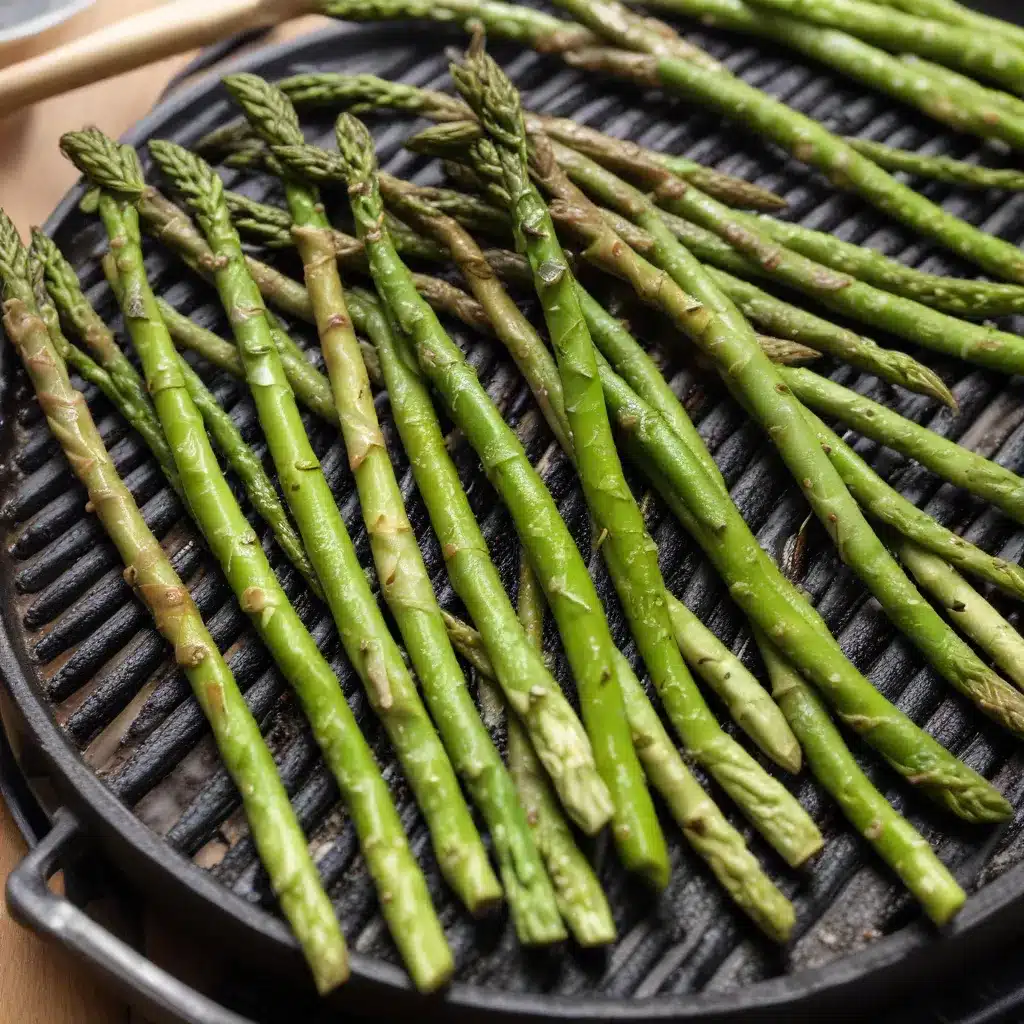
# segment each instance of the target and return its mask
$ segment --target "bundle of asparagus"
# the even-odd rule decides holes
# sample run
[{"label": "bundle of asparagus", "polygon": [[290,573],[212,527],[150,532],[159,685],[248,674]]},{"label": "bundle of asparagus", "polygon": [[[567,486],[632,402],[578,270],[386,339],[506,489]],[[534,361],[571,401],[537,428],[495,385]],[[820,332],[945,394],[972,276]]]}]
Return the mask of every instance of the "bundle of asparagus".
[{"label": "bundle of asparagus", "polygon": [[[259,733],[197,614],[117,478],[63,364],[97,386],[147,442],[300,701],[352,816],[396,944],[421,989],[445,984],[452,957],[384,783],[335,678],[287,599],[216,462],[211,439],[283,550],[330,607],[346,652],[382,721],[425,817],[443,874],[470,911],[482,913],[506,897],[520,942],[606,944],[616,935],[607,900],[567,821],[594,835],[608,822],[622,863],[658,889],[667,884],[670,857],[648,784],[731,899],[766,936],[785,942],[795,925],[794,909],[681,757],[632,666],[616,647],[592,575],[545,482],[437,314],[488,334],[507,348],[582,489],[598,557],[612,580],[642,663],[684,749],[790,865],[804,864],[822,845],[816,825],[786,788],[721,727],[698,682],[758,749],[788,773],[807,768],[939,925],[954,916],[966,896],[930,848],[863,775],[836,724],[869,742],[904,779],[968,822],[1000,822],[1012,809],[997,791],[888,702],[846,658],[820,616],[749,532],[701,435],[644,345],[600,298],[622,288],[660,314],[766,432],[837,549],[894,623],[954,688],[1011,733],[1024,734],[1024,640],[965,576],[1024,598],[1024,571],[968,542],[894,491],[820,416],[841,422],[1023,522],[1018,475],[799,363],[826,355],[955,408],[955,396],[927,364],[763,290],[776,284],[871,328],[1009,374],[1024,368],[1024,340],[969,319],[1024,310],[1024,265],[1015,249],[936,207],[882,168],[983,187],[1020,188],[1019,176],[840,139],[744,83],[675,31],[611,0],[560,0],[582,25],[495,0],[327,0],[326,12],[352,18],[427,17],[476,25],[580,65],[669,89],[740,119],[880,207],[1012,284],[925,275],[879,253],[774,218],[783,201],[757,186],[556,117],[523,112],[516,89],[476,38],[452,71],[459,97],[361,75],[299,75],[273,86],[249,74],[226,80],[245,117],[202,139],[200,150],[280,177],[286,210],[228,192],[206,161],[175,144],[153,141],[150,152],[199,222],[143,181],[136,154],[94,130],[66,135],[61,147],[91,181],[112,249],[103,263],[143,369],[141,375],[83,294],[73,268],[41,233],[27,254],[9,222],[0,221],[6,331],[19,349],[48,417],[206,712],[278,895],[323,991],[345,978],[344,942]],[[950,1],[657,0],[667,10],[789,44],[964,131],[1021,146],[1024,102],[992,85],[1021,88],[1022,41]],[[624,472],[638,470],[713,564],[753,629],[771,692],[665,586],[656,548]],[[435,399],[456,425],[508,509],[523,551],[516,615],[442,435]],[[392,637],[302,425],[299,403],[342,432],[378,581],[412,665]],[[405,509],[371,393],[384,386],[399,435],[469,623],[440,607]],[[219,290],[233,339],[203,329],[152,293],[141,257],[140,224]],[[456,188],[425,188],[378,171],[370,132],[353,115],[386,107],[437,121],[408,144],[444,159]],[[225,370],[248,385],[285,499],[203,380],[204,367]],[[496,685],[494,700],[508,711],[507,767],[472,699],[457,654]],[[581,723],[539,650],[544,600],[550,606],[580,698]],[[294,106],[340,106],[336,153],[306,145]],[[328,372],[320,374],[268,307],[314,325]],[[269,251],[294,245],[303,263],[303,283],[241,248],[239,231]],[[318,186],[345,183],[356,238],[333,227]],[[548,338],[520,309],[507,288],[534,293]],[[406,261],[456,268],[468,289],[406,267]],[[460,779],[491,836],[496,873],[460,790]],[[63,336],[62,321],[90,351]]]}]

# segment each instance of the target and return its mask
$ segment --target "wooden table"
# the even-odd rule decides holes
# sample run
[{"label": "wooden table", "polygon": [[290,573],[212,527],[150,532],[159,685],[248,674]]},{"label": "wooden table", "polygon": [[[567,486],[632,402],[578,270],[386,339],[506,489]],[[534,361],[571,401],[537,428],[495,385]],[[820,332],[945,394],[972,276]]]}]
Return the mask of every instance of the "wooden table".
[{"label": "wooden table", "polygon": [[[78,175],[58,151],[58,137],[65,131],[93,124],[117,137],[150,109],[171,76],[193,56],[188,53],[42,103],[0,123],[0,203],[24,235],[30,226],[42,222]],[[125,1005],[61,950],[45,944],[13,922],[0,902],[0,1024],[126,1024],[133,1018]],[[0,63],[8,65],[123,17],[157,5],[160,0],[97,0],[96,4],[68,22],[32,40],[0,46]],[[0,803],[0,884],[24,853],[24,845],[6,809]],[[316,28],[319,19],[303,18],[282,27],[274,35],[280,39]]]}]

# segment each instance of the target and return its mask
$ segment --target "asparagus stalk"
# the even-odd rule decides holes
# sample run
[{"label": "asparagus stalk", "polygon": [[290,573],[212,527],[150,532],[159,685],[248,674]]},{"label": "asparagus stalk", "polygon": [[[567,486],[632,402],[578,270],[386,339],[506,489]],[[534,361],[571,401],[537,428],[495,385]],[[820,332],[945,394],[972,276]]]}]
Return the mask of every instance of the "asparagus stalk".
[{"label": "asparagus stalk", "polygon": [[665,33],[650,27],[643,33],[641,20],[612,0],[563,0],[570,12],[605,35],[625,41],[617,32],[626,21],[631,42],[643,43],[643,53],[588,46],[565,49],[558,45],[574,23],[558,21],[529,8],[494,0],[437,0],[330,0],[329,14],[354,21],[418,18],[483,26],[494,39],[513,38],[544,52],[550,35],[563,59],[574,66],[590,68],[649,87],[664,87],[695,98],[719,113],[737,119],[770,138],[801,160],[819,168],[839,185],[858,192],[886,212],[990,271],[993,275],[1024,284],[1024,261],[1015,247],[989,235],[941,209],[896,180],[817,123],[732,76],[699,65],[696,61],[662,55]]},{"label": "asparagus stalk", "polygon": [[[649,476],[675,515],[706,552],[729,587],[731,595],[750,619],[762,628],[786,657],[815,685],[848,726],[860,734],[905,778],[961,817],[975,822],[1001,820],[1010,812],[1009,805],[990,784],[950,754],[883,697],[850,665],[819,615],[782,575],[751,533],[736,508],[724,498],[719,485],[709,477],[697,459],[662,420],[609,368],[601,370],[607,404],[620,428],[649,458]],[[719,526],[711,529],[705,521],[717,516]]]},{"label": "asparagus stalk", "polygon": [[883,48],[899,53],[915,53],[943,64],[962,69],[966,73],[999,82],[1012,92],[1020,92],[1024,86],[1024,51],[1001,33],[969,29],[903,13],[865,0],[752,0],[766,11],[794,16],[817,24],[840,29]]},{"label": "asparagus stalk", "polygon": [[[930,76],[934,82],[944,89],[951,87],[964,89],[968,96],[981,105],[987,116],[993,116],[993,111],[1014,117],[1018,119],[1024,116],[1024,100],[1001,90],[986,87],[974,79],[956,72],[944,65],[934,63],[914,54],[902,54],[900,60],[904,64]],[[1003,23],[1004,28],[1017,28],[1007,23]]]},{"label": "asparagus stalk", "polygon": [[109,372],[98,364],[86,353],[74,346],[61,331],[59,316],[43,283],[42,267],[35,258],[36,253],[30,249],[28,257],[28,274],[33,280],[35,310],[48,330],[51,342],[62,363],[73,368],[86,382],[91,383],[118,409],[147,445],[175,493],[183,497],[179,475],[169,446],[147,396],[143,395],[144,403],[137,395],[124,396]]},{"label": "asparagus stalk", "polygon": [[823,448],[842,477],[845,484],[864,510],[872,517],[919,546],[939,556],[950,565],[992,583],[1015,597],[1024,598],[1024,568],[1000,558],[990,555],[941,525],[883,481],[860,456],[808,409],[807,414]]},{"label": "asparagus stalk", "polygon": [[1004,617],[953,568],[940,557],[902,538],[895,547],[899,558],[910,570],[925,591],[932,595],[951,619],[1018,687],[1024,688],[1024,639]]},{"label": "asparagus stalk", "polygon": [[[582,946],[593,946],[609,943],[615,939],[615,925],[604,893],[590,864],[577,845],[547,781],[542,765],[530,741],[529,735],[517,715],[507,717],[507,741],[509,766],[520,798],[527,810],[527,816],[555,887],[561,913]],[[529,644],[543,657],[543,626],[544,612],[543,593],[527,559],[521,557],[518,596],[518,619]],[[473,635],[488,666],[493,666],[481,633]]]},{"label": "asparagus stalk", "polygon": [[[500,438],[510,459],[507,472],[492,461],[499,456],[496,446],[479,444],[480,430],[464,422],[458,404],[446,397],[450,410],[485,462],[485,467],[515,485],[497,487],[513,514],[523,542],[533,544],[531,557],[559,616],[563,639],[579,687],[584,720],[593,745],[596,763],[615,804],[613,832],[624,863],[660,888],[667,882],[668,866],[666,850],[629,736],[616,687],[609,685],[611,674],[609,648],[611,640],[597,594],[552,499],[511,432]],[[402,331],[412,337],[422,366],[438,359],[437,370],[455,371],[449,383],[459,386],[463,363],[460,352],[457,366],[452,366],[453,346],[431,311],[417,295],[383,225],[372,142],[364,127],[352,117],[343,114],[338,123],[338,142],[358,233],[365,245],[377,289]],[[489,402],[482,423],[492,433],[492,414],[501,435],[509,430]]]},{"label": "asparagus stalk", "polygon": [[[690,845],[707,863],[728,894],[765,934],[779,942],[787,941],[794,923],[793,907],[764,873],[739,833],[731,826],[688,769],[626,659],[617,650],[615,662],[629,723],[640,758],[652,785],[661,795]],[[483,675],[489,673],[488,655],[472,627],[454,618],[449,622],[453,637],[463,653]]]},{"label": "asparagus stalk", "polygon": [[947,157],[919,153],[905,150],[872,140],[849,138],[848,143],[860,153],[887,170],[904,173],[970,188],[991,188],[1015,191],[1024,191],[1024,173],[1015,169],[998,169],[981,166]]},{"label": "asparagus stalk", "polygon": [[993,17],[967,7],[953,0],[881,0],[887,6],[894,7],[913,15],[999,34],[1019,47],[1024,47],[1024,30],[1020,26],[1002,19]]},{"label": "asparagus stalk", "polygon": [[[451,220],[417,199],[412,188],[381,184],[385,195],[402,215],[447,246],[481,304],[488,311],[498,333],[538,397],[555,434],[568,455],[574,456],[561,382],[555,362],[535,330],[495,278],[481,272],[484,257],[469,235]],[[749,675],[731,674],[723,663],[720,669],[705,657],[718,641],[698,622],[680,645],[683,655],[694,654],[697,659],[690,662],[726,702],[735,719],[772,758],[790,768],[799,757],[790,730],[761,687]],[[626,329],[577,284],[583,315],[599,348],[624,344],[615,337]],[[783,822],[790,815],[784,795],[769,784],[764,789],[780,801],[771,816]],[[680,631],[672,613],[674,599],[665,591],[675,639],[680,640]],[[684,430],[695,430],[676,402]],[[692,447],[701,449],[711,467],[715,465],[700,440]],[[757,820],[762,820],[756,801],[748,813]],[[698,629],[704,636],[693,636]]]},{"label": "asparagus stalk", "polygon": [[[297,106],[343,107],[356,115],[383,107],[401,110],[437,121],[460,121],[470,115],[470,110],[461,100],[444,93],[386,80],[374,75],[352,75],[337,73],[310,73],[293,76],[276,83]],[[681,157],[670,157],[675,174],[730,205],[768,211],[783,209],[786,201],[774,193],[746,181]],[[528,120],[536,119],[549,135],[558,139],[561,126],[574,123],[562,118],[525,112]],[[604,136],[629,151],[637,147],[635,143]],[[663,155],[650,150],[641,150],[653,159],[662,159]]]},{"label": "asparagus stalk", "polygon": [[[838,184],[860,194],[884,212],[921,232],[998,277],[1024,284],[1024,262],[1015,248],[953,216],[901,183],[817,123],[739,80],[682,60],[602,48],[566,52],[564,59],[573,66],[610,73],[648,87],[660,87],[695,98],[724,116],[733,117],[780,145],[797,158],[816,167]],[[605,0],[599,6],[587,0],[559,0],[581,18],[609,27],[604,14]]]},{"label": "asparagus stalk", "polygon": [[946,480],[991,502],[1019,522],[1024,522],[1024,480],[1008,469],[904,417],[890,409],[803,368],[779,367],[778,371],[785,383],[801,402],[820,413],[838,418],[849,426],[919,462]]},{"label": "asparagus stalk", "polygon": [[[416,537],[405,511],[403,497],[387,452],[374,406],[370,384],[339,276],[332,231],[316,188],[286,174],[283,181],[326,362],[341,426],[384,596],[397,622],[428,703],[456,769],[489,826],[517,933],[523,943],[543,944],[561,940],[566,936],[552,889],[509,776],[475,708],[446,629]],[[225,84],[265,143],[283,145],[303,144],[303,137],[294,109],[285,95],[257,76],[241,74],[228,77]],[[390,333],[382,313],[371,304],[361,317],[363,330],[374,340]]]},{"label": "asparagus stalk", "polygon": [[[139,215],[151,234],[179,254],[192,269],[209,278],[213,269],[213,258],[208,244],[184,211],[154,188],[147,186],[136,204]],[[308,294],[303,284],[289,277],[278,269],[250,256],[245,256],[246,267],[263,296],[281,311],[311,324],[315,322]],[[417,287],[425,288],[427,298],[438,310],[454,317],[475,329],[487,330],[487,322],[477,304],[464,292],[439,279],[414,275]]]},{"label": "asparagus stalk", "polygon": [[30,378],[51,429],[88,494],[90,509],[97,515],[125,563],[124,577],[150,612],[157,629],[173,649],[176,663],[183,671],[209,723],[222,760],[238,788],[254,840],[284,914],[303,949],[319,991],[325,993],[345,981],[349,972],[344,938],[271,755],[227,665],[210,636],[191,597],[115,469],[82,396],[70,383],[65,363],[39,315],[29,277],[28,256],[11,221],[0,212],[0,277],[3,287],[5,329]]},{"label": "asparagus stalk", "polygon": [[950,921],[966,900],[966,895],[921,835],[893,809],[860,768],[819,698],[794,669],[782,658],[763,634],[756,637],[772,683],[773,695],[800,739],[813,774],[839,805],[843,813],[860,834],[890,866],[936,924],[943,925]]},{"label": "asparagus stalk", "polygon": [[[868,250],[797,226],[765,219],[764,228],[772,232],[778,240],[820,262],[884,289],[897,292],[955,314],[994,316],[1017,312],[1024,307],[1024,291],[1017,287],[924,274]],[[348,105],[353,112],[384,107],[420,114],[442,122],[458,122],[470,112],[462,102],[446,94],[385,80],[375,76],[325,73],[296,76],[279,83],[294,102],[318,105]],[[573,148],[589,140],[584,151],[600,161],[605,151],[621,154],[622,160],[654,160],[701,190],[733,206],[756,205],[754,196],[742,202],[742,179],[730,179],[720,185],[711,175],[718,174],[682,158],[667,156],[606,135],[566,119],[540,115],[527,115],[528,128],[535,123],[550,137]],[[839,35],[810,25],[759,13],[741,0],[665,0],[685,6],[685,11],[736,28],[734,15],[770,25],[792,23],[813,34]],[[906,65],[877,50],[875,55],[886,64],[886,79],[901,83],[913,77],[927,101],[938,110],[964,111],[964,104],[939,96],[930,77],[908,75]],[[782,231],[812,238],[811,250],[791,244]],[[1024,181],[1018,171],[994,172],[971,165],[962,165],[981,174],[1011,174]],[[875,66],[860,53],[853,62],[855,67]],[[837,55],[836,40],[828,39],[826,53]],[[984,126],[992,123],[991,111],[979,119]],[[1014,140],[1024,146],[1024,128]],[[693,167],[709,173],[705,176],[694,172]],[[864,45],[855,40],[849,40],[856,48]],[[815,50],[812,55],[821,58],[823,53]]]},{"label": "asparagus stalk", "polygon": [[[673,245],[669,235],[681,233],[672,215],[659,212],[643,193],[580,153],[561,144],[543,142],[545,153],[550,145],[550,157],[534,159],[534,174],[555,200],[552,204],[553,217],[585,242],[584,256],[594,265],[630,282],[640,298],[661,308],[682,331],[701,330],[708,312],[680,289],[665,286],[665,272],[651,262],[666,245]],[[891,381],[953,403],[947,388],[936,374],[906,354],[884,349],[853,331],[817,329],[819,344],[840,358]],[[467,145],[472,146],[480,131],[476,124],[438,126],[420,134],[412,145],[417,151],[459,153],[465,158]],[[717,239],[708,246],[693,245],[687,238],[687,247],[701,258],[710,255],[718,262],[745,272],[760,273],[759,264],[736,253],[727,242]],[[570,175],[615,205],[620,213],[607,214],[595,205],[570,180]],[[779,319],[793,319],[788,310],[778,310]],[[695,226],[694,230],[703,238],[705,230]],[[641,223],[639,233],[629,218]],[[895,297],[879,293],[884,302]],[[543,137],[534,135],[535,147]],[[823,267],[822,273],[838,278]],[[641,247],[650,260],[639,254]]]},{"label": "asparagus stalk", "polygon": [[791,223],[762,217],[759,221],[761,228],[783,245],[833,269],[848,274],[876,287],[908,298],[956,316],[987,317],[1010,315],[1024,312],[1024,289],[1014,285],[933,275],[907,266],[873,249],[841,240],[832,235]]},{"label": "asparagus stalk", "polygon": [[814,682],[851,728],[865,736],[899,772],[956,813],[972,820],[998,820],[1009,812],[1008,805],[988,783],[950,755],[875,691],[846,659],[818,615],[788,583],[758,545],[732,504],[722,501],[721,487],[666,425],[614,374],[602,367],[605,397],[618,425],[649,457],[658,470],[651,475],[666,501],[716,564],[742,608],[772,636],[792,661]]},{"label": "asparagus stalk", "polygon": [[250,618],[286,678],[295,689],[356,826],[364,855],[381,898],[382,910],[415,983],[423,990],[433,990],[447,982],[453,970],[452,958],[429,897],[425,880],[409,848],[390,795],[332,670],[290,603],[219,469],[201,419],[183,384],[178,356],[162,322],[145,273],[134,203],[146,192],[137,156],[130,147],[117,145],[96,130],[64,135],[60,146],[82,172],[106,190],[99,194],[100,211],[108,230],[124,290],[122,310],[139,355],[156,411],[175,457],[190,508],[241,605]]},{"label": "asparagus stalk", "polygon": [[[642,174],[662,206],[713,231],[747,257],[749,266],[758,273],[795,287],[831,308],[931,348],[981,360],[991,358],[980,354],[981,347],[994,348],[996,363],[1024,355],[1024,342],[1015,336],[1002,333],[993,346],[992,328],[967,323],[911,300],[885,292],[845,274],[835,272],[779,244],[761,226],[764,221],[731,211],[691,187],[678,191],[663,170],[649,163],[645,166],[633,162],[628,169]],[[559,149],[555,151],[561,166],[591,193],[643,227],[656,241],[667,225],[658,224],[646,196],[605,168],[575,151]],[[929,390],[951,405],[952,397],[939,378],[920,363],[901,353],[886,353],[916,390]],[[950,335],[963,345],[955,347]]]},{"label": "asparagus stalk", "polygon": [[[725,737],[696,687],[674,640],[656,548],[647,534],[642,514],[623,479],[604,403],[596,357],[575,282],[567,266],[546,207],[529,178],[526,138],[516,91],[499,67],[473,44],[463,64],[451,66],[457,88],[489,130],[489,155],[483,159],[502,169],[495,185],[506,192],[510,211],[516,218],[517,247],[529,257],[555,352],[577,468],[601,538],[602,551],[651,679],[690,755],[707,767],[790,863],[800,863],[821,845],[817,829],[795,801],[787,800],[739,746]],[[742,787],[735,785],[740,773],[745,777]],[[600,414],[598,424],[593,422],[595,408]],[[748,794],[759,790],[756,800]]]},{"label": "asparagus stalk", "polygon": [[978,105],[976,95],[948,81],[937,87],[933,77],[916,68],[910,69],[896,57],[852,34],[842,24],[831,28],[780,13],[760,10],[754,0],[654,0],[652,6],[677,14],[699,19],[701,23],[767,39],[783,44],[850,77],[910,105],[943,124],[987,138],[1000,138],[1016,146],[1024,145],[1024,125],[1017,119],[1002,115],[986,103]]},{"label": "asparagus stalk", "polygon": [[[1018,695],[974,654],[926,603],[873,532],[826,455],[815,443],[812,430],[803,418],[800,405],[758,347],[748,325],[709,280],[691,254],[679,245],[640,192],[632,189],[630,213],[653,237],[658,248],[659,264],[681,288],[687,288],[697,297],[677,322],[718,366],[725,380],[767,430],[796,479],[801,480],[813,509],[839,544],[841,556],[856,570],[896,625],[913,640],[946,679],[993,718],[1015,733],[1024,727]],[[617,257],[614,245],[607,250]]]},{"label": "asparagus stalk", "polygon": [[178,145],[156,139],[149,145],[154,158],[193,208],[216,260],[212,274],[232,327],[263,429],[289,505],[322,586],[346,652],[391,740],[431,830],[434,848],[443,874],[472,913],[483,913],[501,899],[501,889],[464,799],[450,761],[426,711],[404,661],[378,607],[319,462],[306,435],[297,406],[268,327],[262,297],[247,271],[240,243],[223,200],[220,179],[206,163]]},{"label": "asparagus stalk", "polygon": [[751,736],[771,735],[772,744],[758,744],[764,754],[791,773],[799,773],[802,763],[800,745],[778,708],[756,678],[746,669],[741,660],[712,633],[683,602],[669,595],[668,608],[676,641],[687,660],[728,708],[731,716]]},{"label": "asparagus stalk", "polygon": [[[852,728],[861,733],[905,776],[955,812],[975,820],[996,820],[1008,813],[1008,806],[985,781],[961,764],[877,693],[844,657],[822,621],[782,577],[752,536],[733,506],[721,502],[721,485],[714,482],[690,453],[668,443],[662,446],[662,464],[675,488],[664,483],[663,494],[673,510],[701,542],[731,585],[731,591],[755,621],[760,620],[818,685]],[[640,442],[665,434],[650,412],[611,374],[602,370],[602,381],[619,425]],[[726,531],[701,528],[676,493],[685,493],[695,508],[721,507],[728,514]],[[544,373],[537,375],[542,388]],[[884,722],[882,729],[871,727]],[[656,456],[657,446],[649,449]]]},{"label": "asparagus stalk", "polygon": [[[187,389],[214,443],[239,478],[254,509],[271,528],[279,546],[319,596],[321,589],[301,542],[260,459],[248,445],[229,414],[222,409],[195,371],[182,358],[180,369]],[[116,384],[117,390],[130,403],[145,403],[145,408],[151,409],[144,382],[118,345],[113,334],[95,311],[82,291],[76,274],[54,243],[40,232],[34,232],[32,246],[45,270],[49,294],[66,320],[72,324]],[[119,289],[116,282],[112,282],[116,294]],[[153,423],[160,429],[153,412]]]}]

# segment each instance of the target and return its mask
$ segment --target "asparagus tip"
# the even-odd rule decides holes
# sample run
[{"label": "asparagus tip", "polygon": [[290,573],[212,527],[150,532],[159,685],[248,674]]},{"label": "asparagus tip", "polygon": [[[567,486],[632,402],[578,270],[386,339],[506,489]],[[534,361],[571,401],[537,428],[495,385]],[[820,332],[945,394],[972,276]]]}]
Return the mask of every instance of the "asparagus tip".
[{"label": "asparagus tip", "polygon": [[249,123],[267,144],[274,145],[302,145],[305,141],[294,106],[285,94],[277,87],[259,76],[248,73],[238,73],[226,76],[223,80],[225,86],[235,100],[243,109]]},{"label": "asparagus tip", "polygon": [[119,144],[97,128],[88,128],[81,131],[68,132],[60,137],[60,150],[85,177],[100,187],[126,197],[140,197],[146,188],[140,163],[133,147]]}]

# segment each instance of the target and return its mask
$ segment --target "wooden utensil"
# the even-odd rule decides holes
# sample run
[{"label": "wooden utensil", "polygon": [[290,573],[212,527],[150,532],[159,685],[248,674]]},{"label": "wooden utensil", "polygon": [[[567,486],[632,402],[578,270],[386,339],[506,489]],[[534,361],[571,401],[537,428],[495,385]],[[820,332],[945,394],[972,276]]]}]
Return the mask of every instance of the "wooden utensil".
[{"label": "wooden utensil", "polygon": [[48,52],[0,70],[0,118],[33,103],[187,50],[213,43],[237,32],[272,26],[310,10],[309,0],[176,0],[111,25]]}]

